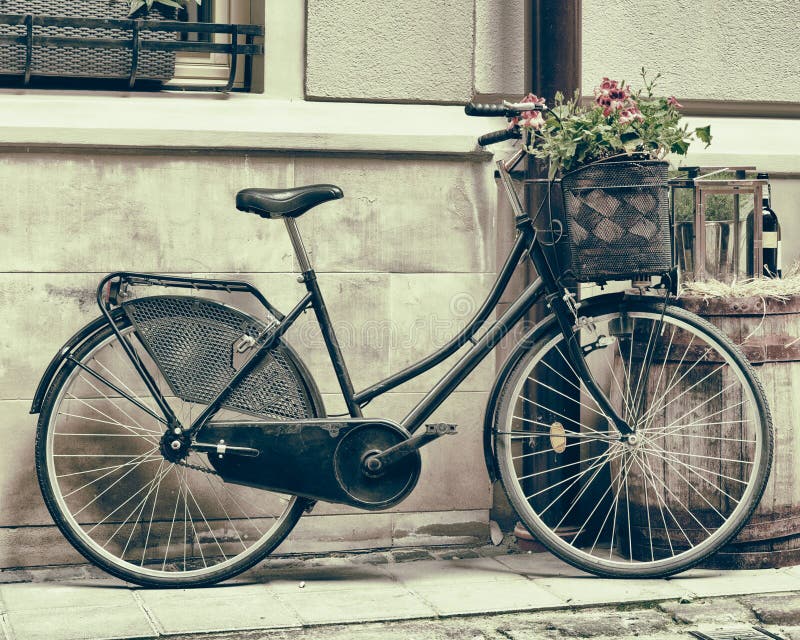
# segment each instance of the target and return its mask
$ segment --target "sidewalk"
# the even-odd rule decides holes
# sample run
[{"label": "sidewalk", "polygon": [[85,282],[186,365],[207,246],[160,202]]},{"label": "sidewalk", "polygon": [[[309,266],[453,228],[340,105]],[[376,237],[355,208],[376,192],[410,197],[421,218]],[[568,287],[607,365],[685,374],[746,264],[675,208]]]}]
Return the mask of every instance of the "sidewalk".
[{"label": "sidewalk", "polygon": [[[587,575],[546,554],[502,554],[490,547],[433,552],[404,551],[326,558],[269,560],[234,580],[212,588],[189,590],[143,590],[94,572],[91,568],[73,568],[71,579],[49,581],[60,574],[45,572],[0,572],[0,611],[6,640],[148,638],[254,630],[301,629],[310,627],[396,620],[434,619],[513,612],[551,612],[596,607],[612,609],[658,606],[661,615],[687,615],[709,598],[795,592],[791,595],[734,600],[752,620],[791,626],[800,623],[800,566],[776,570],[742,571],[693,570],[665,580],[608,580]],[[766,620],[762,614],[774,602],[772,609],[790,615]],[[711,602],[711,616],[720,609]]]}]

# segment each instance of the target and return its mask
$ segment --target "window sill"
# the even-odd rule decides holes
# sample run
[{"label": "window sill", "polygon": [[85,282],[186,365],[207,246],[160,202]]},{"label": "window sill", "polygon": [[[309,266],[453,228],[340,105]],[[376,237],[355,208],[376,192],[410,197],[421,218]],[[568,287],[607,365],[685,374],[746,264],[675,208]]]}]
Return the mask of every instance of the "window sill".
[{"label": "window sill", "polygon": [[0,90],[0,146],[48,149],[96,149],[262,151],[467,155],[485,159],[490,156],[476,145],[476,136],[504,125],[501,120],[468,118],[459,106],[445,106],[316,102],[277,100],[254,94],[219,95],[162,93],[158,94],[127,93]]}]

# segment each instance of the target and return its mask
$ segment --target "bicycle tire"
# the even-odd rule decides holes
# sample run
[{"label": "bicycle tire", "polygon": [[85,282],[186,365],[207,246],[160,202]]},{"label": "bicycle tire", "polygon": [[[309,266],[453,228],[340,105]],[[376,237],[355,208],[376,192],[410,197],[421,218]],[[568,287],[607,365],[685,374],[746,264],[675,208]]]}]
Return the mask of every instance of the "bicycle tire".
[{"label": "bicycle tire", "polygon": [[[553,319],[538,326],[510,357],[491,422],[494,461],[501,483],[518,517],[532,535],[557,557],[587,572],[606,577],[664,577],[695,566],[732,539],[748,521],[766,487],[772,460],[773,434],[770,411],[759,378],[738,347],[706,320],[681,308],[639,298],[615,299],[587,303],[580,309],[583,346],[596,335],[585,358],[596,378],[604,385],[622,416],[639,424],[637,446],[622,442],[604,417],[594,415],[596,426],[587,426],[586,416],[598,413],[582,383],[565,395],[551,380],[578,380],[559,346],[564,340]],[[676,402],[688,393],[699,394],[698,403],[687,412]],[[636,335],[647,335],[647,320],[651,326],[645,351],[636,345]],[[606,350],[614,345],[598,346],[601,334],[618,347],[611,358]],[[686,356],[699,353],[697,338],[704,340],[707,348],[696,361]],[[741,410],[726,400],[735,393],[741,393]],[[626,392],[638,375],[640,395]],[[647,349],[651,349],[655,366],[647,367]],[[663,314],[660,335],[654,335]],[[693,416],[700,407],[706,416]]]},{"label": "bicycle tire", "polygon": [[[107,468],[81,469],[86,460],[104,460],[103,442],[133,442],[151,449],[161,435],[145,430],[142,411],[120,397],[110,397],[110,389],[90,377],[73,361],[67,360],[54,378],[45,397],[37,426],[36,447],[36,470],[44,501],[55,522],[67,540],[88,560],[116,577],[147,587],[190,587],[205,586],[233,577],[255,565],[276,548],[293,529],[309,504],[306,499],[225,483],[219,477],[197,468],[212,469],[202,453],[193,452],[185,461],[191,466],[176,465],[164,472],[165,459],[158,451],[143,458],[139,450],[123,454],[115,452],[116,457],[128,456],[126,463],[104,475]],[[124,466],[132,466],[138,475],[147,476],[145,461],[158,466],[161,491],[150,489],[129,534],[125,522],[120,523],[130,504],[111,520],[98,520],[104,515],[102,503],[108,501],[112,482],[132,483],[119,477]],[[78,347],[73,357],[81,365],[98,367],[99,355],[116,348],[118,357],[121,346],[110,326],[106,325]],[[305,382],[310,417],[324,417],[324,406],[312,380],[308,379],[305,368],[291,349],[281,342],[282,356],[297,365],[297,373]],[[148,357],[128,319],[121,313],[114,314],[119,329],[165,390],[169,387]],[[69,505],[71,495],[80,495],[86,489],[68,484],[72,478],[97,481],[90,502],[83,507],[88,513],[84,517]],[[145,539],[140,563],[132,561],[128,548],[135,533],[140,541],[143,536],[148,511],[150,518]],[[169,507],[175,504],[168,539],[164,544],[166,524],[171,512],[162,515],[161,503],[155,516],[160,493],[164,497],[171,482]],[[130,378],[121,378],[121,366],[114,374],[105,372],[111,361],[104,355],[103,373],[121,388],[125,385],[133,397]],[[183,565],[172,537],[180,534],[179,508],[183,510]],[[56,472],[58,455],[79,467],[70,473]],[[104,441],[97,434],[83,433],[81,423],[106,429]],[[57,438],[81,443],[62,445],[72,453],[60,454],[55,452]],[[76,406],[93,405],[80,420],[69,407],[70,403]],[[118,525],[121,532],[116,540],[117,532],[103,545],[101,538]],[[220,505],[206,512],[200,507],[215,498]],[[262,509],[241,500],[248,496],[261,500]],[[150,537],[161,545],[157,559],[154,548],[148,551]],[[194,550],[187,560],[187,542],[191,537]],[[224,551],[240,545],[242,550],[229,556]],[[121,539],[127,535],[128,540],[120,555]],[[216,533],[218,529],[228,532],[228,539]],[[174,408],[180,402],[173,397],[168,399]],[[74,431],[62,434],[58,431],[66,426]],[[267,512],[267,504],[274,505],[275,514]],[[194,531],[188,531],[186,510]],[[208,479],[210,490],[204,483],[199,487],[201,479]],[[87,392],[92,385],[91,393],[81,397],[81,389]],[[122,405],[119,413],[111,407],[115,404]],[[264,531],[257,525],[271,523]],[[95,529],[104,532],[102,536],[93,534]],[[208,547],[215,544],[216,549],[211,554]],[[143,512],[145,517],[137,524]]]}]

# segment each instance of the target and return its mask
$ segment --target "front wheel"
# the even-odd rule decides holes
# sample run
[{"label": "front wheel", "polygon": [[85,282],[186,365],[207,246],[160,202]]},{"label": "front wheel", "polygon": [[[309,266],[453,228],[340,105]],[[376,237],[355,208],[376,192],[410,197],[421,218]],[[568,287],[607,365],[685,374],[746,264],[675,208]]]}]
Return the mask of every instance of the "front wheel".
[{"label": "front wheel", "polygon": [[508,498],[527,529],[554,554],[583,570],[609,577],[651,577],[671,575],[697,564],[735,536],[755,509],[767,482],[772,456],[772,424],[764,392],[750,364],[735,345],[707,321],[680,308],[642,300],[588,303],[576,332],[589,368],[619,414],[636,430],[627,440],[615,430],[586,389],[569,358],[564,338],[553,321],[536,332],[533,345],[514,354],[515,362],[503,384],[493,426],[495,462]]},{"label": "front wheel", "polygon": [[[168,425],[158,419],[158,408],[126,354],[116,334],[107,326],[89,339],[60,370],[46,396],[38,424],[36,448],[37,473],[46,505],[63,534],[84,557],[115,576],[145,586],[181,587],[206,585],[229,578],[252,566],[277,547],[301,517],[308,502],[296,497],[225,482],[214,470],[207,453],[192,449],[185,455],[172,454],[164,435]],[[154,381],[183,424],[188,424],[205,406],[181,399],[170,387],[137,333],[124,315],[116,318],[122,336],[153,376]],[[294,371],[294,353],[281,345],[265,364],[275,376],[279,370]],[[322,412],[320,401],[306,387],[302,403],[295,402],[297,418],[314,417]],[[249,421],[255,418],[225,408],[216,417]],[[205,340],[198,348],[205,348],[210,340],[217,337],[211,318],[205,326]],[[285,389],[276,417],[286,417]],[[176,355],[187,361],[192,352],[191,345]],[[203,377],[207,371],[186,371]]]}]

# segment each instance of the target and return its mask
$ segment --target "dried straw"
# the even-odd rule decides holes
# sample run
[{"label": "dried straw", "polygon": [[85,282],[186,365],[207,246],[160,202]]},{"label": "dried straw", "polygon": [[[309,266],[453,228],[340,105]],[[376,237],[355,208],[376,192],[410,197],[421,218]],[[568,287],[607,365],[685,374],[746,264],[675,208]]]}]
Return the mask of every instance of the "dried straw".
[{"label": "dried straw", "polygon": [[759,297],[784,301],[790,300],[792,296],[800,295],[800,261],[798,261],[780,278],[769,278],[738,280],[728,284],[713,279],[709,280],[683,283],[680,296],[696,296],[705,299]]}]

